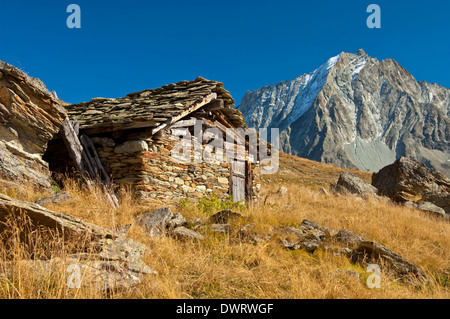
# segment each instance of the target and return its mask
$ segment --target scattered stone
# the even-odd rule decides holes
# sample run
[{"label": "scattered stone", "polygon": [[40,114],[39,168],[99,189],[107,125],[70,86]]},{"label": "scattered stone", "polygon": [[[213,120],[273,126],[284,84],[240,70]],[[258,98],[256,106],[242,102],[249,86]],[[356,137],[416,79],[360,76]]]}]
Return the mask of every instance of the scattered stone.
[{"label": "scattered stone", "polygon": [[212,231],[216,233],[222,233],[226,234],[229,233],[230,229],[230,225],[228,224],[213,224],[210,226]]},{"label": "scattered stone", "polygon": [[83,234],[93,238],[103,237],[110,238],[114,238],[114,231],[91,224],[71,216],[55,212],[48,210],[37,204],[17,200],[9,197],[3,194],[0,194],[0,231],[6,227],[5,223],[6,219],[9,215],[18,215],[21,213],[25,214],[33,224],[42,226],[52,230],[63,231],[65,235],[74,234]]},{"label": "scattered stone", "polygon": [[173,215],[169,207],[164,207],[151,212],[142,214],[136,217],[136,222],[144,228],[148,233],[150,237],[159,237],[164,233],[169,222],[172,219]]},{"label": "scattered stone", "polygon": [[342,187],[336,187],[335,190],[340,191],[344,188],[347,191],[352,194],[355,194],[364,198],[375,197],[377,194],[377,189],[373,186],[360,178],[348,172],[345,172],[340,175],[337,185]]},{"label": "scattered stone", "polygon": [[167,226],[169,229],[173,229],[180,226],[184,226],[186,224],[186,220],[184,216],[183,216],[179,213],[175,213],[169,221],[168,220]]},{"label": "scattered stone", "polygon": [[67,193],[65,192],[61,192],[63,193],[58,193],[52,196],[36,199],[35,203],[43,207],[45,207],[51,204],[60,204],[60,203],[74,200],[74,198]]},{"label": "scattered stone", "polygon": [[341,185],[336,184],[332,183],[331,185],[330,183],[330,190],[333,194],[338,196],[343,195],[350,195],[351,193],[346,188]]},{"label": "scattered stone", "polygon": [[364,241],[364,238],[360,236],[355,234],[351,231],[347,229],[340,229],[334,238],[339,242],[344,244],[348,246],[352,246],[357,245],[362,241]]},{"label": "scattered stone", "polygon": [[219,224],[227,224],[232,220],[246,219],[246,217],[242,215],[241,214],[228,209],[219,212],[209,217],[209,221],[212,223]]},{"label": "scattered stone", "polygon": [[417,208],[418,206],[418,204],[416,202],[408,201],[404,203],[404,206],[411,208]]},{"label": "scattered stone", "polygon": [[430,202],[439,207],[443,209],[447,215],[450,215],[450,193],[445,194],[443,193],[439,194],[430,192],[423,195],[422,200]]},{"label": "scattered stone", "polygon": [[172,231],[172,235],[179,239],[184,240],[198,240],[200,241],[204,240],[204,236],[197,232],[189,229],[185,227],[181,226],[176,228]]},{"label": "scattered stone", "polygon": [[432,214],[439,217],[446,217],[446,213],[445,213],[444,209],[441,208],[429,202],[422,202],[424,203],[420,203],[417,208],[421,210]]}]

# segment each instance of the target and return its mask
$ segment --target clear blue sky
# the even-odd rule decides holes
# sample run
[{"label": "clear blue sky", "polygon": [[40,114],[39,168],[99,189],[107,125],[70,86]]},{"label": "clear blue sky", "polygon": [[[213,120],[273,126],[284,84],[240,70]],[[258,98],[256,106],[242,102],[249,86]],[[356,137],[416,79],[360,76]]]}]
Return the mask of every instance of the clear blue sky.
[{"label": "clear blue sky", "polygon": [[[0,59],[24,70],[31,76],[39,78],[64,101],[74,103],[89,100],[94,97],[120,97],[129,93],[184,80],[191,80],[199,76],[223,82],[238,104],[247,90],[254,90],[269,84],[292,79],[301,74],[310,72],[341,51],[355,52],[362,47],[370,56],[380,59],[394,58],[418,79],[450,87],[450,1],[436,0],[368,0],[276,1],[252,0],[202,1],[192,0],[152,1],[55,0],[33,1],[14,1],[0,0]],[[368,29],[366,7],[372,3],[381,5],[382,29]],[[70,29],[66,27],[67,7],[71,2],[81,6],[81,29]]]}]

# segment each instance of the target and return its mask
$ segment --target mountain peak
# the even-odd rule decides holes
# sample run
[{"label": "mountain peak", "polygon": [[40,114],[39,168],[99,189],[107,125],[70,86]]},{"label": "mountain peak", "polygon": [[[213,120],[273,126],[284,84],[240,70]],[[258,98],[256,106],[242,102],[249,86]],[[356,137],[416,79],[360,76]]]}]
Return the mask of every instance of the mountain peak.
[{"label": "mountain peak", "polygon": [[447,128],[449,124],[448,111],[450,103],[450,90],[443,87],[425,82],[417,82],[411,74],[392,59],[379,60],[368,55],[361,49],[354,53],[342,53],[330,59],[313,72],[300,76],[296,79],[275,84],[246,94],[238,108],[246,119],[248,126],[258,128],[279,128],[281,137],[281,145],[284,152],[314,160],[352,168],[374,171],[392,163],[401,156],[409,156],[450,176],[450,157],[448,143],[450,137]]}]

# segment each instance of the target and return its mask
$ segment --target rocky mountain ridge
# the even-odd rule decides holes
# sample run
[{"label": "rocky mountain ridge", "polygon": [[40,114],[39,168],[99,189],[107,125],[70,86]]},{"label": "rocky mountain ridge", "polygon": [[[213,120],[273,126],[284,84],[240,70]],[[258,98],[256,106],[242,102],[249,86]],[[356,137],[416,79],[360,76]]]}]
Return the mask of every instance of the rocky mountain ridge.
[{"label": "rocky mountain ridge", "polygon": [[391,59],[380,61],[367,55],[362,49],[355,54],[343,53],[330,59],[315,71],[301,76],[293,80],[264,87],[246,94],[237,108],[243,113],[249,127],[279,128],[282,151],[305,158],[349,168],[356,168],[375,172],[392,163],[401,156],[411,157],[448,176],[450,175],[449,122],[450,89],[423,81],[419,82],[397,62]]}]

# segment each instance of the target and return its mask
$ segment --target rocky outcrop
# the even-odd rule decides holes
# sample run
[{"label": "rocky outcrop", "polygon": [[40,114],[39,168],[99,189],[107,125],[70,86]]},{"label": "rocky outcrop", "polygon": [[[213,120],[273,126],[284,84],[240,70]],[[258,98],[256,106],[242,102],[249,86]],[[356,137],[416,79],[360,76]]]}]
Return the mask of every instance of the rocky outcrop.
[{"label": "rocky outcrop", "polygon": [[356,54],[344,53],[332,58],[316,70],[292,80],[268,86],[246,94],[237,108],[243,113],[249,127],[280,128],[281,149],[287,153],[322,162],[349,168],[357,168],[376,172],[383,167],[392,163],[401,156],[408,156],[450,176],[449,121],[450,90],[435,84],[419,82],[393,59],[380,61],[367,55],[364,51],[360,49]]},{"label": "rocky outcrop", "polygon": [[[325,227],[319,225],[309,220],[305,220],[295,227],[287,227],[280,230],[281,236],[279,238],[283,246],[292,250],[301,249],[311,253],[320,248],[324,250],[334,250],[335,253],[342,254],[350,259],[353,263],[357,263],[366,266],[370,264],[378,264],[381,268],[391,272],[395,276],[404,282],[416,284],[418,283],[427,284],[428,280],[424,272],[417,266],[407,261],[402,257],[383,245],[372,241],[369,241],[347,229],[343,229],[338,231]],[[338,251],[336,251],[336,244],[341,245]],[[333,244],[334,248],[330,248]]]},{"label": "rocky outcrop", "polygon": [[[32,227],[24,227],[23,231],[31,233],[24,235],[31,236],[34,229],[44,229],[52,231],[53,235],[75,240],[78,244],[74,252],[64,252],[65,258],[56,257],[46,260],[28,260],[20,261],[20,264],[29,269],[37,276],[47,276],[56,271],[61,271],[65,272],[68,266],[79,267],[78,269],[83,276],[79,280],[80,286],[87,286],[102,290],[106,290],[122,288],[128,288],[137,284],[148,274],[156,274],[142,260],[143,255],[147,252],[147,248],[142,244],[120,235],[115,231],[104,228],[88,223],[77,218],[48,210],[36,204],[16,200],[0,193],[0,232],[8,231],[8,220],[11,216],[16,220],[22,213],[30,222]],[[14,276],[14,266],[6,262],[0,265],[0,269],[6,276]]]},{"label": "rocky outcrop", "polygon": [[449,207],[448,198],[450,191],[450,180],[442,174],[432,171],[424,165],[410,158],[402,157],[392,164],[385,167],[373,175],[372,180],[372,185],[378,189],[379,194],[390,197],[394,201],[403,203],[409,201],[418,201],[423,200],[428,201],[444,209]]},{"label": "rocky outcrop", "polygon": [[42,158],[48,143],[59,130],[61,124],[66,116],[66,112],[57,98],[45,88],[44,84],[40,80],[31,78],[21,71],[10,65],[0,61],[0,172],[6,178],[14,180],[29,180],[39,187],[51,188],[48,165]]}]

